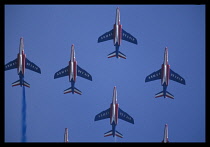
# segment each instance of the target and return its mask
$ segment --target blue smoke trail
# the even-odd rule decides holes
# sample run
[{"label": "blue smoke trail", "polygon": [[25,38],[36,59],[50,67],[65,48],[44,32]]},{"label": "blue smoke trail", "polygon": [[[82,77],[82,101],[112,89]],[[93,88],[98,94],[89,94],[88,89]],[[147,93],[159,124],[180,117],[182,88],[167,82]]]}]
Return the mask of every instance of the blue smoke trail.
[{"label": "blue smoke trail", "polygon": [[22,93],[23,91],[22,96],[23,96],[22,99],[22,142],[26,142],[26,105],[25,90],[25,86],[22,86],[23,90]]}]

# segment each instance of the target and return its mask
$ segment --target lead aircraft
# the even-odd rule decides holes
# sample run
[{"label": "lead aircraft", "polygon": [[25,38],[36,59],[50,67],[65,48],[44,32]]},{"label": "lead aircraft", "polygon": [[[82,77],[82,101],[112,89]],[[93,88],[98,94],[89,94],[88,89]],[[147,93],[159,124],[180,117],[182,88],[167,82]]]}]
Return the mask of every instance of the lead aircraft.
[{"label": "lead aircraft", "polygon": [[170,93],[167,91],[166,90],[169,83],[169,79],[185,85],[185,79],[180,76],[180,75],[176,73],[171,69],[170,70],[170,65],[168,63],[168,49],[166,46],[164,54],[164,61],[162,65],[161,69],[159,69],[159,70],[152,73],[146,77],[145,82],[147,82],[155,80],[161,79],[161,84],[163,87],[163,91],[160,92],[155,95],[155,98],[164,96],[164,98],[167,97],[173,99],[174,99],[174,96]]},{"label": "lead aircraft", "polygon": [[75,56],[74,43],[71,47],[71,51],[70,60],[68,66],[67,66],[64,68],[63,68],[54,74],[54,79],[66,76],[69,76],[69,82],[71,82],[71,87],[65,90],[64,89],[64,94],[68,93],[72,93],[72,94],[76,93],[81,95],[83,93],[80,90],[75,87],[74,87],[76,80],[77,76],[79,76],[88,80],[92,81],[92,77],[88,72],[83,69],[78,65],[77,66],[77,62]]},{"label": "lead aircraft", "polygon": [[98,39],[98,43],[109,40],[112,40],[113,38],[114,44],[115,48],[116,47],[115,51],[109,54],[108,57],[109,58],[115,57],[118,58],[122,58],[126,59],[126,55],[120,52],[119,49],[119,48],[121,44],[121,40],[124,40],[132,43],[137,44],[137,39],[130,34],[128,33],[123,29],[122,30],[122,25],[120,23],[120,11],[118,7],[116,10],[116,18],[115,23],[113,29],[100,36]]},{"label": "lead aircraft", "polygon": [[26,54],[24,52],[24,48],[23,37],[21,37],[20,40],[19,52],[16,59],[10,62],[5,65],[5,72],[6,70],[10,70],[16,68],[17,68],[17,72],[19,76],[19,80],[18,80],[13,83],[12,82],[12,86],[16,86],[20,85],[21,87],[24,86],[29,87],[30,89],[30,84],[25,81],[24,82],[24,78],[25,68],[41,74],[41,71],[39,67],[32,62],[26,58]]},{"label": "lead aircraft", "polygon": [[130,123],[134,124],[134,119],[128,114],[121,109],[119,108],[119,104],[117,102],[117,93],[116,86],[115,86],[113,91],[113,95],[112,102],[110,106],[111,107],[104,111],[103,111],[100,113],[96,115],[94,120],[96,121],[108,118],[110,118],[110,123],[112,126],[112,130],[109,131],[104,134],[104,137],[111,136],[112,134],[113,138],[115,136],[119,136],[117,137],[123,138],[123,135],[117,131],[116,130],[116,126],[118,123],[118,118],[119,118]]}]

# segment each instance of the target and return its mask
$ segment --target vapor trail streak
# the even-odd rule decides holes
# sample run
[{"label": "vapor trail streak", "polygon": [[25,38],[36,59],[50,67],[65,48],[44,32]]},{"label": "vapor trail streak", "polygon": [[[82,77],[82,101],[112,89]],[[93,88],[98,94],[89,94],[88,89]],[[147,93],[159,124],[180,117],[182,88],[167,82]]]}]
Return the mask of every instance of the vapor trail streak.
[{"label": "vapor trail streak", "polygon": [[25,86],[22,86],[23,89],[22,94],[23,98],[22,96],[22,142],[26,142],[26,105],[25,90]]}]

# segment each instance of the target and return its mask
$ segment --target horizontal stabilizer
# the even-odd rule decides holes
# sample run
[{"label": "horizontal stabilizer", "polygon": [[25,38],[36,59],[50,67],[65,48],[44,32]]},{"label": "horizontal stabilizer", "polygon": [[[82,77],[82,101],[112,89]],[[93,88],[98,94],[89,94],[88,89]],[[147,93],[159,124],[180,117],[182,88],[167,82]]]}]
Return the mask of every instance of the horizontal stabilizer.
[{"label": "horizontal stabilizer", "polygon": [[[21,85],[22,86],[20,82],[20,80],[18,80],[12,83],[12,87],[15,86]],[[30,84],[23,80],[23,86],[25,86],[29,88],[30,88]]]},{"label": "horizontal stabilizer", "polygon": [[122,58],[126,59],[126,55],[125,55],[119,51],[119,55],[117,55],[121,58]]},{"label": "horizontal stabilizer", "polygon": [[65,90],[64,89],[64,94],[69,93],[73,92],[72,93],[72,94],[76,93],[81,95],[83,93],[81,91],[74,87],[71,87],[69,88]]},{"label": "horizontal stabilizer", "polygon": [[155,98],[162,97],[162,96],[167,97],[173,99],[174,99],[174,97],[171,93],[170,94],[167,90],[165,96],[163,91],[160,92],[155,95]]},{"label": "horizontal stabilizer", "polygon": [[25,81],[23,81],[23,86],[29,87],[30,89],[30,84]]},{"label": "horizontal stabilizer", "polygon": [[113,52],[109,54],[108,55],[107,57],[109,58],[116,57],[116,51]]},{"label": "horizontal stabilizer", "polygon": [[126,59],[126,55],[122,54],[124,53],[118,52],[118,56],[115,50],[114,52],[113,52],[107,55],[109,56],[106,57],[110,58],[115,57],[120,58],[118,57]]},{"label": "horizontal stabilizer", "polygon": [[109,131],[105,133],[104,132],[104,137],[105,137],[113,135],[112,130]]},{"label": "horizontal stabilizer", "polygon": [[114,136],[113,134],[113,130],[111,130],[109,131],[105,133],[104,132],[104,137],[110,136],[113,135],[113,137],[116,136],[122,138],[123,138],[123,135],[117,131],[116,131]]},{"label": "horizontal stabilizer", "polygon": [[174,96],[170,93],[166,91],[166,97],[168,97],[172,99],[174,99]]},{"label": "horizontal stabilizer", "polygon": [[121,138],[123,138],[123,135],[117,131],[115,132],[115,136],[117,136]]}]

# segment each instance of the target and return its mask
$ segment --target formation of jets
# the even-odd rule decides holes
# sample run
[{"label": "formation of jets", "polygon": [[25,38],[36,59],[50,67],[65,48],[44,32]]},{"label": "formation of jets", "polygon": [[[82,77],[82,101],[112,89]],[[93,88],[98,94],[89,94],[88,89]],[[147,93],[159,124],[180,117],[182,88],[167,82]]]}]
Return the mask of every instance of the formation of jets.
[{"label": "formation of jets", "polygon": [[[116,127],[118,123],[118,118],[122,120],[126,121],[134,125],[134,119],[128,114],[121,109],[119,107],[117,100],[117,91],[115,85],[113,92],[112,102],[109,108],[103,111],[96,115],[94,121],[102,120],[103,119],[110,118],[110,125],[112,126],[112,130],[109,131],[104,134],[104,137],[110,136],[123,138],[123,135],[116,130]],[[108,53],[108,58],[116,57],[117,58],[122,58],[126,59],[126,55],[119,51],[119,49],[122,40],[124,40],[132,43],[137,44],[137,39],[130,34],[125,31],[120,23],[120,11],[118,7],[116,10],[116,17],[114,27],[113,29],[100,36],[97,43],[109,40],[113,40],[115,48],[115,51],[109,54]],[[152,73],[146,77],[145,82],[161,79],[161,85],[163,86],[163,90],[155,95],[155,98],[160,97],[166,97],[174,99],[174,96],[166,90],[170,80],[172,80],[185,85],[185,79],[171,69],[168,63],[168,49],[166,46],[164,54],[164,60],[161,69]],[[69,77],[69,82],[71,83],[71,87],[65,90],[64,89],[64,94],[68,93],[77,94],[81,95],[83,93],[75,87],[76,78],[79,76],[88,80],[92,81],[92,76],[78,65],[75,56],[75,51],[74,44],[72,44],[71,49],[70,60],[67,66],[61,69],[54,74],[54,79],[55,79],[67,76]],[[25,68],[41,74],[41,69],[35,64],[28,59],[24,53],[24,48],[23,39],[21,36],[20,41],[19,52],[17,57],[15,60],[11,61],[5,65],[5,71],[17,68],[17,72],[19,76],[19,80],[15,81],[11,86],[16,86],[18,85],[23,86],[30,87],[30,84],[25,81],[24,78]],[[164,143],[168,142],[168,126],[169,125],[165,124],[163,141]],[[68,142],[68,128],[65,128],[64,137],[64,142]]]}]

